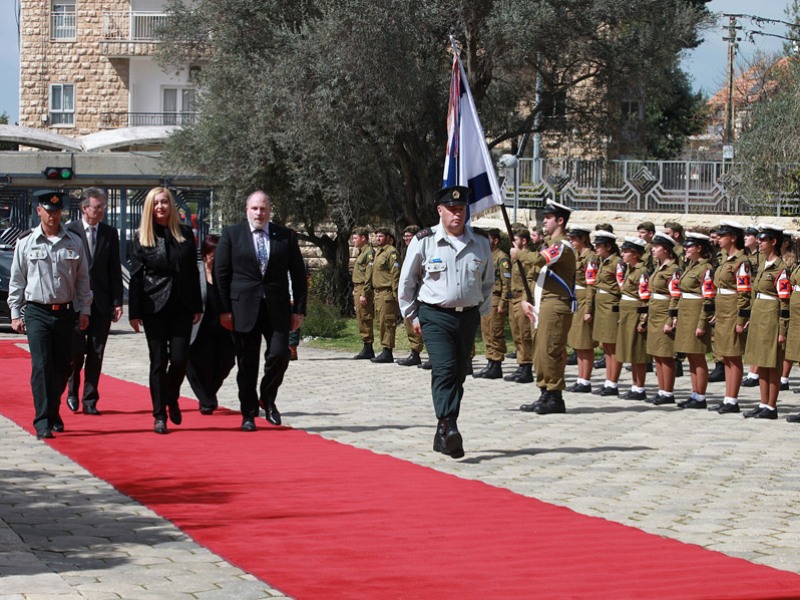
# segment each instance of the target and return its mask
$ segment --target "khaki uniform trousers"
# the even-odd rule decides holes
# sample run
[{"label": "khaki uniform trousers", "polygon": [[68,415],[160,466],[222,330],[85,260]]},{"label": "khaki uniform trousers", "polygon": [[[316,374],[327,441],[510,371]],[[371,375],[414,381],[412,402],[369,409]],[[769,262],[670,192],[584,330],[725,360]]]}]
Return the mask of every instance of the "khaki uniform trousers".
[{"label": "khaki uniform trousers", "polygon": [[375,289],[374,296],[375,318],[377,322],[382,348],[393,349],[395,346],[395,336],[396,330],[398,305],[391,288]]},{"label": "khaki uniform trousers", "polygon": [[518,364],[531,364],[533,361],[533,354],[530,321],[525,315],[521,305],[523,298],[516,298],[511,300],[511,312],[512,334],[516,347]]},{"label": "khaki uniform trousers", "polygon": [[365,344],[372,344],[374,340],[374,330],[373,326],[374,312],[374,296],[371,292],[366,295],[366,306],[361,306],[360,302],[360,298],[363,294],[364,284],[354,284],[353,298],[357,323],[360,336]]},{"label": "khaki uniform trousers", "polygon": [[423,337],[415,332],[413,326],[413,319],[405,318],[404,321],[404,326],[409,344],[410,350],[420,353],[423,351]]},{"label": "khaki uniform trousers", "polygon": [[507,349],[505,337],[505,329],[506,313],[498,313],[498,308],[501,303],[501,297],[493,294],[491,312],[487,315],[481,318],[481,328],[482,338],[486,348],[486,356],[487,360],[496,361],[503,361]]},{"label": "khaki uniform trousers", "polygon": [[569,303],[558,299],[543,299],[540,306],[538,320],[539,325],[536,331],[536,341],[534,359],[534,365],[538,387],[553,391],[559,391],[565,389],[565,355],[568,335],[572,322],[572,312]]}]

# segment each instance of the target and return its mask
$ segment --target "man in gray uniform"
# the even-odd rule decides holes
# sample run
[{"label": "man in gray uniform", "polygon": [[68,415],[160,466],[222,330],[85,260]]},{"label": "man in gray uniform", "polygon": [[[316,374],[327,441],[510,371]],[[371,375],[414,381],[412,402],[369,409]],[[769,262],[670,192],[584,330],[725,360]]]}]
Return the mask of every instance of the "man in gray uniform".
[{"label": "man in gray uniform", "polygon": [[485,233],[467,226],[466,208],[469,197],[469,188],[457,186],[443,189],[434,195],[440,221],[438,225],[420,231],[411,242],[401,271],[398,295],[402,316],[412,319],[415,330],[422,333],[432,366],[431,384],[433,401],[438,423],[433,445],[435,451],[457,458],[464,456],[462,438],[457,426],[464,381],[471,361],[471,352],[481,315],[489,314],[494,284],[494,268],[489,241]]},{"label": "man in gray uniform", "polygon": [[27,334],[32,363],[31,384],[35,410],[34,425],[38,439],[54,437],[52,432],[64,431],[64,424],[59,414],[60,400],[68,379],[73,330],[77,322],[81,330],[87,329],[92,301],[89,278],[88,261],[81,238],[61,226],[60,218],[68,196],[59,192],[42,191],[35,194],[40,225],[23,235],[17,242],[12,263],[8,297],[14,331]]}]

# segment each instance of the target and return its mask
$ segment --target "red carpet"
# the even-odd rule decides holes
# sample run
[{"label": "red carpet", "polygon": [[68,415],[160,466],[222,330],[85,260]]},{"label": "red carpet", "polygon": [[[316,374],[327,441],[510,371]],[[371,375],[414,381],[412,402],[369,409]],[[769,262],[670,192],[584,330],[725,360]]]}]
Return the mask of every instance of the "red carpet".
[{"label": "red carpet", "polygon": [[[623,525],[583,515],[474,481],[464,480],[394,458],[350,447],[296,430],[269,428],[262,419],[257,434],[239,433],[240,415],[225,411],[210,417],[201,416],[186,399],[184,424],[165,436],[153,435],[147,389],[107,377],[101,382],[103,417],[96,418],[62,412],[68,431],[50,442],[52,446],[131,497],[170,520],[204,546],[296,598],[534,598],[779,599],[800,598],[800,576],[659,537]],[[0,371],[4,385],[1,412],[31,432],[32,408],[28,378],[30,370],[28,354],[0,341]]]}]

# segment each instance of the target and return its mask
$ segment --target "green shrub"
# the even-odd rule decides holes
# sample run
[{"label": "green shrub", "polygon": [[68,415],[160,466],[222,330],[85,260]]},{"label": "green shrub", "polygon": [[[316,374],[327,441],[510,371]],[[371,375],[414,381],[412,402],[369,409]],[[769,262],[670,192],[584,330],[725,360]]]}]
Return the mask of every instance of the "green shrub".
[{"label": "green shrub", "polygon": [[311,297],[307,307],[307,315],[303,323],[302,328],[303,335],[307,336],[327,338],[336,338],[341,336],[347,325],[347,320],[341,316],[338,308],[326,304],[322,302],[317,298]]}]

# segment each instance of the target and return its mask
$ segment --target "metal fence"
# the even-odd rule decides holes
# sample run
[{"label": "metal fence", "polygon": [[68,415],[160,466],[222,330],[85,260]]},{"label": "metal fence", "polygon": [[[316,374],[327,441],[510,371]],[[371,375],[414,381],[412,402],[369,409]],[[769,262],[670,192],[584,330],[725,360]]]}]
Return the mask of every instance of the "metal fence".
[{"label": "metal fence", "polygon": [[187,111],[185,112],[109,112],[101,113],[100,118],[101,127],[106,128],[153,126],[167,126],[171,125],[180,126],[192,125],[198,120],[198,113]]},{"label": "metal fence", "polygon": [[103,40],[118,40],[140,42],[157,42],[157,33],[160,28],[166,25],[170,17],[167,13],[161,12],[135,11],[103,12]]},{"label": "metal fence", "polygon": [[[589,210],[724,214],[743,214],[756,208],[737,195],[737,186],[746,171],[732,172],[730,164],[707,161],[617,161],[562,159],[520,159],[514,168],[501,170],[500,175],[504,177],[502,187],[507,207],[541,209],[546,198],[556,197],[575,208]],[[767,210],[777,216],[797,215],[800,210],[800,196],[789,192]],[[764,213],[766,208],[759,204],[758,211]]]}]

